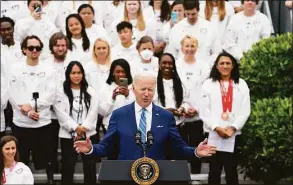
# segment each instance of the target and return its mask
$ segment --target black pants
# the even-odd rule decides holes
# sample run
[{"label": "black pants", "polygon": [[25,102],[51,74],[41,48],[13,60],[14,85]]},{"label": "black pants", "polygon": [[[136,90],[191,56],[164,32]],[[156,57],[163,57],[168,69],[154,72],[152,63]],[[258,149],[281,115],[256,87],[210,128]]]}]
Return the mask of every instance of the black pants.
[{"label": "black pants", "polygon": [[224,168],[226,180],[226,184],[229,185],[239,185],[238,181],[237,164],[238,166],[237,157],[237,152],[238,154],[237,148],[240,143],[241,136],[239,134],[236,138],[235,142],[234,153],[225,152],[221,152],[219,151],[214,155],[210,158],[209,175],[208,180],[208,184],[211,185],[220,185],[221,179],[221,173],[223,168]]},{"label": "black pants", "polygon": [[[185,124],[183,126],[179,127],[178,128],[181,136],[188,145],[195,147],[197,147],[199,143],[203,140],[204,136],[203,131],[203,122],[200,120],[192,122],[185,122]],[[190,159],[191,173],[196,174],[202,173],[201,172],[201,160],[197,158]]]},{"label": "black pants", "polygon": [[[61,176],[62,174],[61,184],[64,185],[68,185],[73,184],[73,179],[74,171],[78,156],[78,154],[75,150],[73,146],[74,143],[73,139],[70,139],[60,138],[61,143],[62,159]],[[87,185],[92,185],[96,184],[96,161],[94,156],[82,154],[81,155],[83,163],[84,180],[84,184]],[[95,135],[90,137],[91,140],[93,144],[97,142],[97,136]]]},{"label": "black pants", "polygon": [[58,138],[59,130],[60,126],[58,121],[59,120],[55,119],[50,120],[52,121],[52,126],[54,131],[52,133],[52,152],[50,160],[52,165],[53,172],[55,173],[59,173],[59,169],[58,156],[58,152],[59,136]]},{"label": "black pants", "polygon": [[27,165],[29,165],[29,162],[30,154],[32,155],[32,159],[36,170],[45,169],[47,168],[50,161],[50,157],[52,153],[52,133],[55,131],[52,124],[51,124],[38,128],[29,128],[19,127],[15,125],[14,128],[14,134],[16,138],[17,138],[19,142],[18,145],[18,149],[20,156],[20,160]]}]

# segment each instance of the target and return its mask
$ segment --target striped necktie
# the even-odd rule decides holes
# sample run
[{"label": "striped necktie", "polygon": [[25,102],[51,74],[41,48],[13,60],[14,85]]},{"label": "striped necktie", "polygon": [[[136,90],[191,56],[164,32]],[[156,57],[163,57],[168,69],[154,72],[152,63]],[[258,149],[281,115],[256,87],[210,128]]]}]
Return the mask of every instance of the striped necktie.
[{"label": "striped necktie", "polygon": [[140,110],[142,111],[140,120],[139,125],[139,129],[141,132],[141,140],[144,144],[146,141],[146,114],[145,116],[146,109],[144,108]]}]

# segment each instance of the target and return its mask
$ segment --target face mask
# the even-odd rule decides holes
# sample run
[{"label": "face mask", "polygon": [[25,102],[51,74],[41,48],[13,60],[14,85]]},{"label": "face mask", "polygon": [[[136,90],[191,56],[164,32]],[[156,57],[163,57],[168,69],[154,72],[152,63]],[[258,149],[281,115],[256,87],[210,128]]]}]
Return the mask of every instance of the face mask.
[{"label": "face mask", "polygon": [[147,49],[142,51],[141,50],[140,54],[142,58],[142,59],[146,60],[150,60],[151,59],[153,55],[153,51]]}]

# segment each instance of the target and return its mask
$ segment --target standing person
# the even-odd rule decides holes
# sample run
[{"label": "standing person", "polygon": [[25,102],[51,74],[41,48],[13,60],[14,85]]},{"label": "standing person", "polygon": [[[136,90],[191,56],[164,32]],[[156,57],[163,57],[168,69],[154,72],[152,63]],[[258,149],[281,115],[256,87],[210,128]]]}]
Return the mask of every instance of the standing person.
[{"label": "standing person", "polygon": [[54,33],[58,31],[54,23],[51,22],[48,16],[42,13],[43,4],[43,0],[28,0],[27,3],[28,8],[30,11],[31,15],[17,21],[15,27],[15,39],[19,41],[20,42],[22,42],[25,37],[29,35],[35,35],[39,37],[44,43],[44,46],[43,51],[41,57],[42,59],[46,59],[49,55],[49,39]]},{"label": "standing person", "polygon": [[211,185],[220,185],[222,168],[225,170],[226,182],[229,185],[238,185],[237,160],[237,147],[239,146],[241,130],[250,115],[250,100],[249,89],[245,81],[240,78],[237,60],[231,55],[229,53],[223,52],[217,58],[210,74],[210,78],[205,81],[202,87],[201,103],[200,108],[200,118],[203,120],[205,132],[209,133],[208,139],[210,144],[221,143],[216,145],[217,147],[217,153],[211,157],[208,183]]},{"label": "standing person", "polygon": [[170,14],[172,15],[168,22],[165,22],[162,29],[162,36],[167,45],[165,48],[168,48],[169,40],[169,35],[173,26],[185,18],[184,11],[184,7],[183,2],[185,1],[181,0],[176,0],[172,3],[171,8],[171,12]]},{"label": "standing person", "polygon": [[131,23],[125,21],[121,21],[116,27],[117,32],[119,35],[120,43],[114,46],[111,53],[112,53],[111,59],[114,60],[121,58],[124,59],[130,63],[133,59],[134,58],[139,57],[139,55],[136,48],[136,41],[135,43],[132,39],[133,33],[133,27]]},{"label": "standing person", "polygon": [[10,86],[9,101],[12,105],[13,113],[13,122],[14,124],[13,133],[19,141],[20,160],[27,165],[29,164],[30,155],[31,153],[33,163],[36,170],[47,169],[47,175],[48,183],[53,184],[53,173],[50,158],[53,150],[52,145],[52,133],[56,131],[51,121],[50,108],[54,101],[56,90],[55,77],[54,72],[51,67],[39,59],[40,54],[43,48],[43,44],[37,36],[33,35],[32,36],[28,36],[22,41],[21,48],[26,57],[26,62],[22,64],[14,64],[11,68],[9,83]]},{"label": "standing person", "polygon": [[138,42],[136,46],[136,48],[138,52],[140,57],[133,60],[129,62],[132,67],[131,68],[131,72],[133,76],[138,72],[141,71],[151,71],[155,73],[157,73],[159,68],[158,62],[159,64],[158,58],[154,56],[154,52],[155,48],[154,42],[152,38],[148,36],[143,36]]},{"label": "standing person", "polygon": [[147,20],[148,19],[149,19],[156,23],[156,37],[154,41],[155,49],[154,54],[155,52],[155,56],[159,57],[162,55],[165,48],[166,44],[164,40],[163,33],[163,26],[170,18],[170,5],[168,1],[169,0],[150,0],[149,2],[149,6],[146,8],[145,8],[143,12]]},{"label": "standing person", "polygon": [[93,41],[97,39],[98,38],[103,38],[108,41],[107,42],[111,44],[111,39],[108,33],[103,26],[104,25],[98,24],[100,25],[95,24],[94,18],[95,14],[95,11],[93,7],[89,4],[82,4],[78,9],[77,11],[78,13],[82,18],[85,24],[86,32],[88,36],[89,39]]},{"label": "standing person", "polygon": [[92,60],[89,61],[84,68],[86,73],[86,78],[90,86],[94,88],[96,92],[102,91],[108,77],[110,69],[111,63],[111,48],[109,42],[102,38],[97,38],[99,39],[96,39],[93,47],[92,56]]},{"label": "standing person", "polygon": [[[134,96],[133,94],[131,84],[132,86],[132,77],[130,71],[130,66],[128,62],[126,60],[122,59],[118,59],[113,61],[111,65],[110,72],[106,81],[107,85],[106,86],[103,90],[103,92],[101,96],[106,100],[106,104],[103,105],[106,105],[100,108],[104,110],[103,111],[104,115],[103,124],[105,127],[105,129],[107,129],[109,124],[109,121],[113,111],[125,105],[132,103],[134,100]],[[127,83],[126,85],[122,79],[127,79]]]},{"label": "standing person", "polygon": [[[90,44],[91,46],[90,41],[87,35],[84,22],[80,16],[81,15],[75,14],[70,14],[66,19],[66,35],[69,41],[68,49],[71,51],[70,54],[74,60],[80,61],[84,66],[91,58],[91,53],[92,55]],[[67,63],[66,66],[68,65]]]},{"label": "standing person", "polygon": [[[200,93],[203,81],[207,79],[210,73],[210,69],[208,65],[205,61],[199,60],[196,58],[196,54],[198,46],[198,40],[192,36],[186,35],[181,42],[181,49],[183,53],[183,57],[176,61],[176,64],[181,81],[185,81],[186,88],[188,92],[188,103],[190,104],[190,108],[185,114],[185,121],[184,125],[180,129],[180,133],[186,142],[191,146],[197,146],[201,141],[204,136],[203,127],[203,123],[198,114],[199,110]],[[191,173],[200,173],[201,169],[201,160],[195,159],[190,161],[191,169]]]},{"label": "standing person", "polygon": [[104,4],[103,9],[104,7],[103,16],[103,25],[105,29],[106,29],[108,33],[111,33],[112,29],[112,24],[115,19],[115,18],[123,16],[124,8],[125,5],[124,0],[113,0],[111,1],[104,1]]},{"label": "standing person", "polygon": [[125,1],[125,4],[124,13],[122,17],[117,17],[117,18],[112,24],[112,32],[110,33],[114,43],[117,39],[117,33],[115,32],[115,28],[119,22],[124,21],[131,23],[133,27],[133,35],[132,39],[136,42],[142,37],[146,35],[151,36],[154,40],[156,37],[156,32],[155,28],[156,26],[154,21],[146,19],[146,18],[143,14],[141,2],[140,0],[128,0],[130,1]]},{"label": "standing person", "polygon": [[[73,177],[78,155],[72,146],[75,140],[85,139],[85,137],[90,137],[93,143],[97,143],[96,127],[98,108],[98,100],[95,92],[93,88],[89,87],[85,77],[85,72],[80,62],[76,61],[71,61],[67,67],[65,74],[65,80],[62,87],[58,93],[55,101],[54,108],[60,124],[59,136],[61,139],[61,151],[62,159],[61,176],[62,174],[61,184],[66,185],[73,184]],[[96,182],[96,163],[94,157],[82,155],[84,178],[84,184],[89,185],[94,185]]]},{"label": "standing person", "polygon": [[175,121],[172,113],[152,103],[154,92],[155,94],[156,80],[155,75],[149,72],[143,72],[135,75],[134,80],[133,87],[136,100],[131,104],[125,106],[113,111],[108,129],[104,137],[99,144],[92,145],[88,137],[86,141],[78,141],[73,144],[77,152],[95,155],[101,157],[110,156],[115,149],[115,145],[119,147],[118,158],[120,160],[134,160],[143,157],[143,150],[136,144],[135,135],[139,129],[142,133],[142,141],[146,142],[146,135],[147,131],[151,131],[155,139],[153,145],[148,151],[147,156],[155,160],[161,160],[165,159],[165,143],[170,141],[172,148],[178,155],[186,157],[193,157],[197,156],[199,157],[210,156],[215,153],[215,147],[206,144],[206,140],[199,145],[196,149],[187,145],[181,138],[175,125]]},{"label": "standing person", "polygon": [[20,43],[15,40],[14,37],[14,29],[15,23],[11,18],[7,17],[1,17],[0,20],[0,27],[1,47],[1,72],[3,76],[5,76],[9,74],[10,66],[15,63],[25,62],[24,61],[24,56],[21,51],[20,47]]},{"label": "standing person", "polygon": [[157,90],[154,97],[153,101],[158,105],[168,110],[173,114],[176,121],[176,125],[179,127],[184,125],[184,116],[187,110],[189,111],[190,106],[187,102],[188,98],[187,90],[184,84],[180,78],[178,74],[176,66],[175,59],[172,55],[168,53],[164,53],[161,57],[159,63],[159,69],[157,79]]},{"label": "standing person", "polygon": [[23,163],[19,161],[18,141],[17,140],[14,136],[4,136],[0,141],[1,152],[0,155],[0,184],[3,185],[15,184],[22,185],[32,185],[34,184],[34,180],[33,175],[29,167]]},{"label": "standing person", "polygon": [[214,30],[219,30],[216,32],[218,40],[220,40],[221,44],[221,46],[224,40],[224,35],[226,31],[226,29],[231,18],[235,13],[233,8],[229,2],[221,0],[209,1],[211,0],[206,0],[205,2],[200,4],[200,8],[199,15],[203,18],[211,22]]},{"label": "standing person", "polygon": [[270,37],[271,31],[271,24],[267,16],[259,12],[256,8],[257,4],[258,4],[259,0],[243,0],[243,6],[244,10],[239,13],[234,15],[231,19],[227,28],[225,39],[225,41],[223,45],[223,49],[232,54],[239,62],[242,57],[244,52],[246,52],[251,48],[253,44],[261,40],[261,39]]},{"label": "standing person", "polygon": [[[51,67],[52,67],[55,73],[55,76],[57,89],[61,87],[62,87],[63,83],[65,79],[65,70],[66,68],[65,63],[69,63],[71,57],[69,56],[68,52],[68,48],[69,42],[66,36],[61,32],[56,32],[58,33],[53,34],[49,41],[49,47],[51,52],[51,56],[43,62]],[[54,111],[53,107],[51,107],[51,119],[53,126],[56,130],[52,134],[52,148],[54,149],[52,155],[52,165],[55,173],[58,173],[59,168],[58,167],[59,162],[58,164],[57,156],[58,152],[57,153],[58,147],[59,139],[58,135],[60,126],[58,120]]]},{"label": "standing person", "polygon": [[169,35],[169,47],[166,51],[170,53],[177,59],[181,57],[182,55],[180,42],[184,36],[189,35],[193,36],[199,40],[199,46],[197,54],[197,58],[205,61],[212,66],[213,63],[220,52],[221,48],[220,42],[217,38],[215,31],[212,26],[212,23],[198,16],[199,12],[199,0],[195,0],[193,1],[184,1],[184,9],[186,18],[181,21],[174,26],[171,31]]}]

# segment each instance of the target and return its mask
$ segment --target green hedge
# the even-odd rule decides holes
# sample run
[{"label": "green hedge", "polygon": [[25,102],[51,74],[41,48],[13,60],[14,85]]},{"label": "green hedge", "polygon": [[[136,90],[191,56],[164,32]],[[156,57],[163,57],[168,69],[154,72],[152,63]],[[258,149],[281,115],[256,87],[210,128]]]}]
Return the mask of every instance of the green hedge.
[{"label": "green hedge", "polygon": [[252,179],[255,180],[267,181],[271,183],[280,180],[281,178],[292,177],[292,171],[293,163],[292,159],[293,153],[292,128],[293,130],[292,121],[292,98],[272,98],[270,99],[265,99],[259,100],[251,104],[252,112],[250,117],[243,130],[243,137],[245,144],[241,149],[241,156],[240,165],[245,167],[245,174]]},{"label": "green hedge", "polygon": [[243,57],[240,62],[241,66],[240,67],[241,75],[246,81],[251,91],[252,100],[260,98],[279,97],[288,97],[292,95],[293,83],[291,78],[293,69],[292,64],[293,59],[292,44],[292,33],[287,33],[285,34],[279,35],[262,40],[252,46],[252,49],[245,53]]}]

